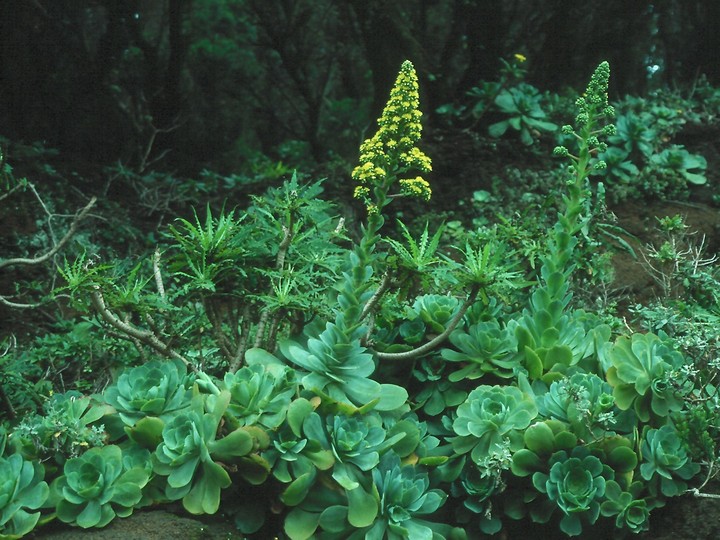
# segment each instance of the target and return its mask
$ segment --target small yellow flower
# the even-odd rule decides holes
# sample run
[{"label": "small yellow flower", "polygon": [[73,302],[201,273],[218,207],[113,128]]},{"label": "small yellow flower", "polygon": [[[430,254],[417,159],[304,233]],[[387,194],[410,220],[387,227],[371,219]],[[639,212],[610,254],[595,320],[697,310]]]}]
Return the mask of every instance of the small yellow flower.
[{"label": "small yellow flower", "polygon": [[420,198],[426,201],[430,200],[432,192],[429,183],[421,177],[419,176],[413,179],[401,179],[399,183],[401,187],[401,193],[406,196]]},{"label": "small yellow flower", "polygon": [[515,54],[514,55],[515,60],[516,59],[518,63],[523,63],[528,59],[523,54],[517,53]]}]

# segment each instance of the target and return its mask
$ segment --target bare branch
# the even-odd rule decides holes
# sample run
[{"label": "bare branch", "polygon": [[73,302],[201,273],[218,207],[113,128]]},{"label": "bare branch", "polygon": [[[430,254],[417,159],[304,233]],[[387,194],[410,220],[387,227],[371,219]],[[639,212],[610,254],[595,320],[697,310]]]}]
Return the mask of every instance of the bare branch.
[{"label": "bare branch", "polygon": [[160,269],[160,264],[161,254],[159,249],[156,249],[153,256],[153,273],[156,285],[158,292],[163,300],[165,297],[165,290]]},{"label": "bare branch", "polygon": [[67,232],[60,241],[56,243],[54,247],[44,254],[33,258],[13,258],[0,261],[0,269],[10,266],[17,265],[38,265],[43,263],[50,259],[62,249],[75,233],[80,223],[86,216],[90,210],[95,205],[97,197],[92,197],[88,204],[76,214]]},{"label": "bare branch", "polygon": [[[279,245],[276,260],[276,267],[278,270],[282,270],[286,256],[288,250],[292,240],[292,222],[289,226],[283,226],[284,237]],[[261,347],[265,333],[265,328],[270,316],[270,310],[266,309],[262,313],[258,322],[254,344],[254,347]]]},{"label": "bare branch", "polygon": [[1,201],[8,197],[13,193],[23,187],[25,186],[21,183],[22,184],[18,184],[9,190],[5,193],[1,195],[0,196],[0,201]]},{"label": "bare branch", "polygon": [[15,309],[34,309],[40,307],[47,302],[29,303],[19,303],[7,300],[5,296],[0,295],[0,303],[8,307]]},{"label": "bare branch", "polygon": [[91,300],[93,306],[107,323],[127,336],[130,340],[135,340],[148,346],[162,355],[180,360],[188,366],[194,369],[190,362],[167,344],[162,341],[157,335],[150,331],[137,328],[131,324],[120,319],[112,312],[108,309],[101,291],[97,287],[91,294]]}]

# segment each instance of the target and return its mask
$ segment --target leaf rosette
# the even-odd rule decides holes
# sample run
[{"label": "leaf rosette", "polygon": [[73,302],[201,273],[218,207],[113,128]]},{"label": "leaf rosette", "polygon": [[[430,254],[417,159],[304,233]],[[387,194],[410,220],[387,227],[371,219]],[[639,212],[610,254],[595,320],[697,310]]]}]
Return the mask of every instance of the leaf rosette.
[{"label": "leaf rosette", "polygon": [[[569,456],[564,450],[554,454],[549,462],[550,468],[549,473],[537,472],[532,476],[533,484],[538,491],[545,494],[552,503],[562,510],[563,516],[560,522],[560,529],[571,537],[582,533],[582,519],[593,525],[600,515],[600,504],[604,499],[607,481],[613,479],[614,474],[611,468],[601,462],[599,458],[593,455],[585,447],[576,447]],[[542,523],[547,522],[553,510],[552,505],[541,505],[532,510],[533,519]]]},{"label": "leaf rosette", "polygon": [[186,366],[179,360],[154,360],[145,364],[125,370],[114,384],[106,389],[104,395],[106,402],[114,407],[125,424],[129,426],[134,426],[138,420],[148,416],[159,417],[165,419],[178,411],[187,407],[190,403],[187,372]]},{"label": "leaf rosette", "polygon": [[613,480],[606,482],[606,500],[601,505],[601,515],[608,517],[615,517],[615,526],[620,529],[626,529],[636,534],[650,529],[649,521],[651,506],[640,494],[644,488],[644,484],[640,482],[634,482],[627,491],[623,491],[619,484]]},{"label": "leaf rosette", "polygon": [[492,386],[482,385],[473,390],[457,410],[457,415],[451,427],[458,436],[451,440],[454,450],[459,453],[471,452],[472,460],[478,464],[488,455],[502,452],[506,446],[512,451],[517,451],[524,446],[522,431],[527,428],[538,413],[534,400],[518,388],[509,386]]},{"label": "leaf rosette", "polygon": [[514,354],[517,348],[517,341],[513,333],[494,320],[480,322],[471,326],[467,331],[457,330],[450,334],[449,341],[459,350],[454,350],[447,348],[441,351],[442,358],[452,362],[462,362],[468,364],[448,377],[452,381],[458,381],[464,379],[477,379],[486,374],[492,374],[502,378],[512,378],[520,367],[520,363]]},{"label": "leaf rosette", "polygon": [[613,365],[607,371],[607,380],[613,387],[613,395],[619,408],[623,410],[634,409],[639,419],[646,422],[652,417],[666,417],[670,412],[680,410],[683,406],[682,398],[669,380],[673,371],[681,367],[685,362],[682,354],[672,349],[654,334],[647,334],[633,334],[631,339],[621,335],[607,353]]},{"label": "leaf rosette", "polygon": [[20,538],[31,531],[36,525],[40,517],[40,512],[30,512],[27,510],[37,510],[44,504],[49,494],[48,484],[44,480],[44,469],[38,461],[31,462],[24,459],[21,454],[15,453],[6,458],[0,457],[0,537],[5,539]]},{"label": "leaf rosette", "polygon": [[57,516],[61,521],[84,528],[97,527],[105,527],[115,516],[128,517],[142,498],[142,488],[149,482],[150,474],[147,468],[138,466],[125,470],[120,447],[113,445],[103,447],[93,448],[82,455],[67,461],[64,467],[64,474],[56,479],[51,486],[53,500],[57,500],[56,507]]},{"label": "leaf rosette", "polygon": [[224,377],[222,386],[230,392],[231,398],[228,408],[228,412],[238,419],[241,425],[259,425],[268,429],[276,429],[283,423],[289,403],[298,389],[294,379],[294,370],[282,364],[272,355],[261,349],[251,349],[245,354],[248,365],[233,373],[227,373]]},{"label": "leaf rosette", "polygon": [[[227,471],[220,463],[245,463],[242,459],[269,445],[269,436],[257,427],[241,427],[218,439],[219,428],[230,399],[230,392],[224,391],[217,396],[207,396],[205,404],[201,394],[195,397],[192,409],[177,415],[163,427],[162,440],[153,455],[153,468],[156,473],[167,478],[166,497],[171,500],[181,499],[186,510],[192,514],[215,513],[219,507],[221,490],[230,486],[231,480]],[[267,474],[262,472],[264,461],[258,458],[249,463],[250,467],[245,473],[246,480],[253,482],[261,482]],[[204,412],[205,406],[209,412]]]},{"label": "leaf rosette", "polygon": [[641,446],[643,461],[640,466],[640,473],[643,479],[651,482],[649,486],[652,493],[657,495],[661,494],[669,497],[679,495],[687,489],[687,482],[700,471],[700,465],[692,462],[676,429],[671,425],[667,424],[659,429],[651,429],[647,431]]}]

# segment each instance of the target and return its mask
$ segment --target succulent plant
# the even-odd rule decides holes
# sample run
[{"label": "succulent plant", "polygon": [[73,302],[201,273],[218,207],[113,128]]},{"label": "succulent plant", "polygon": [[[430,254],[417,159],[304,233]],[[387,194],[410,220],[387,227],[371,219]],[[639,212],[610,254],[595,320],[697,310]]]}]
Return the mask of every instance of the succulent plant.
[{"label": "succulent plant", "polygon": [[494,534],[502,530],[502,524],[497,511],[492,511],[493,507],[492,496],[503,491],[505,486],[500,474],[495,474],[485,468],[481,468],[470,462],[465,466],[459,479],[453,483],[451,492],[453,496],[462,499],[463,507],[456,510],[459,522],[478,525],[480,530],[484,534]]},{"label": "succulent plant", "polygon": [[670,497],[683,493],[687,488],[687,482],[700,471],[700,464],[693,463],[687,454],[686,450],[680,437],[674,426],[667,424],[658,429],[650,429],[646,433],[641,446],[643,461],[640,466],[640,473],[643,479],[650,482],[649,486],[652,494]]},{"label": "succulent plant", "polygon": [[186,510],[193,514],[214,513],[218,510],[221,490],[232,484],[228,472],[219,462],[228,464],[241,463],[249,466],[247,471],[240,470],[248,481],[255,482],[265,480],[262,468],[269,469],[268,465],[250,455],[269,445],[269,438],[263,430],[252,426],[238,428],[221,438],[217,438],[221,421],[230,401],[230,392],[224,391],[218,395],[196,396],[190,409],[175,416],[162,429],[162,440],[153,455],[153,468],[156,473],[167,477],[166,497],[171,500],[181,499]]},{"label": "succulent plant", "polygon": [[552,505],[540,505],[530,510],[534,520],[542,523],[547,522],[555,507],[559,508],[563,513],[560,523],[561,530],[571,537],[581,534],[583,520],[593,525],[600,515],[600,504],[604,498],[607,480],[613,480],[613,470],[603,463],[586,448],[577,446],[570,454],[564,451],[555,452],[549,462],[549,473],[539,472],[534,473],[532,479],[534,487],[541,493],[545,494]]},{"label": "succulent plant", "polygon": [[230,392],[231,400],[227,411],[236,418],[241,425],[259,425],[268,429],[277,429],[285,419],[287,408],[293,396],[297,391],[297,385],[294,380],[294,370],[283,364],[271,354],[261,349],[249,349],[246,355],[247,365],[234,373],[227,372],[224,377],[222,387]]},{"label": "succulent plant", "polygon": [[180,360],[154,360],[145,364],[127,369],[121,373],[116,382],[105,390],[104,395],[105,401],[114,407],[123,421],[128,426],[134,426],[138,420],[149,416],[156,417],[166,420],[179,411],[189,406],[190,402],[190,393],[186,366]]},{"label": "succulent plant", "polygon": [[537,399],[539,412],[543,417],[559,420],[569,425],[572,431],[578,438],[588,441],[602,438],[612,429],[631,432],[637,423],[633,413],[623,413],[616,408],[612,393],[614,389],[597,375],[582,372],[578,372],[552,383],[546,393]]},{"label": "succulent plant", "polygon": [[449,381],[446,373],[450,366],[441,359],[436,357],[425,357],[419,359],[412,373],[414,377],[422,383],[421,390],[413,398],[414,402],[429,416],[438,416],[449,408],[457,406],[465,400],[468,393],[457,383]]},{"label": "succulent plant", "polygon": [[[380,455],[397,442],[404,437],[404,433],[399,433],[392,437],[388,438],[379,415],[373,413],[365,415],[348,417],[344,415],[331,415],[326,418],[327,431],[330,445],[337,460],[333,472],[333,478],[347,489],[352,489],[358,483],[351,479],[352,475],[342,470],[351,465],[361,471],[369,471],[377,465],[380,459]],[[320,416],[314,415],[306,422],[305,429],[306,434],[312,438],[318,434]]]},{"label": "succulent plant", "polygon": [[40,517],[40,512],[31,512],[27,510],[37,510],[42,507],[49,495],[49,489],[47,484],[44,480],[44,469],[38,461],[26,461],[21,454],[15,453],[4,459],[0,451],[0,538],[7,539],[20,538],[31,531],[36,525]]},{"label": "succulent plant", "polygon": [[304,426],[307,419],[313,414],[314,407],[306,398],[298,398],[289,405],[287,413],[287,421],[276,431],[272,433],[272,441],[270,446],[262,452],[262,456],[267,461],[271,468],[273,476],[279,481],[288,485],[281,495],[281,499],[287,506],[295,506],[301,503],[309,493],[315,481],[318,471],[324,471],[332,468],[336,459],[323,436],[320,440],[310,439],[305,435]]},{"label": "succulent plant", "polygon": [[[394,410],[404,405],[407,399],[407,393],[405,389],[393,384],[381,384],[369,377],[375,370],[374,356],[361,345],[359,331],[349,332],[341,324],[328,322],[317,338],[310,337],[305,347],[291,340],[284,340],[279,343],[280,350],[289,361],[309,373],[300,376],[300,383],[306,389],[328,400],[359,408],[368,405],[382,411]],[[342,313],[337,316],[342,320]]]},{"label": "succulent plant", "polygon": [[458,299],[452,296],[432,294],[418,297],[413,304],[412,311],[417,314],[432,332],[437,333],[442,333],[450,320],[460,307],[460,303]]},{"label": "succulent plant", "polygon": [[707,166],[707,162],[705,158],[698,154],[692,154],[680,145],[672,145],[660,152],[651,156],[648,162],[660,171],[677,175],[687,182],[697,185],[705,184],[707,180],[705,173]]},{"label": "succulent plant", "polygon": [[443,533],[448,527],[425,520],[422,516],[431,516],[445,503],[448,494],[438,489],[431,489],[428,474],[420,471],[414,466],[402,466],[397,455],[391,452],[384,455],[379,466],[372,470],[372,476],[380,501],[380,512],[375,522],[366,533],[366,538],[399,538],[407,539],[442,538],[447,537]]},{"label": "succulent plant", "polygon": [[626,529],[635,534],[649,530],[649,521],[651,506],[646,499],[639,497],[645,487],[642,482],[635,482],[629,486],[628,491],[623,491],[619,484],[613,480],[606,481],[605,501],[600,506],[601,514],[606,517],[615,517],[615,526],[620,529]]},{"label": "succulent plant", "polygon": [[518,388],[510,386],[491,386],[483,385],[474,389],[457,409],[457,415],[451,427],[458,436],[451,439],[454,450],[461,454],[471,451],[472,460],[477,463],[490,454],[501,452],[507,447],[512,451],[518,450],[524,446],[522,431],[527,428],[538,413],[534,400]]},{"label": "succulent plant", "polygon": [[403,339],[406,344],[412,345],[416,345],[422,342],[425,337],[426,331],[426,325],[418,315],[417,317],[406,320],[400,325],[398,330],[399,334]]},{"label": "succulent plant", "polygon": [[646,422],[652,417],[667,417],[671,411],[677,411],[682,408],[683,402],[671,379],[672,372],[682,366],[686,362],[679,352],[673,350],[656,335],[651,333],[643,334],[636,333],[630,338],[621,335],[606,353],[612,364],[607,373],[607,380],[613,387],[613,395],[619,408],[625,410],[633,408],[639,419]]},{"label": "succulent plant", "polygon": [[119,446],[111,445],[92,449],[80,456],[66,461],[63,474],[51,484],[52,500],[56,502],[56,514],[61,521],[85,528],[106,526],[115,516],[128,517],[142,498],[142,488],[149,482],[150,474],[146,468],[139,466],[132,467],[126,470],[123,465],[122,452]]},{"label": "succulent plant", "polygon": [[517,341],[513,333],[505,327],[501,327],[496,320],[476,323],[466,330],[456,330],[450,334],[449,340],[458,350],[446,348],[441,351],[442,358],[452,362],[462,362],[468,364],[448,377],[452,382],[464,379],[477,379],[486,374],[490,374],[503,378],[512,378],[521,364],[513,353],[517,350]]},{"label": "succulent plant", "polygon": [[523,432],[523,439],[525,447],[520,449],[512,455],[511,471],[517,476],[522,477],[528,476],[543,469],[545,463],[553,453],[563,450],[570,451],[577,446],[578,438],[570,429],[569,425],[558,420],[551,419],[533,423]]},{"label": "succulent plant", "polygon": [[[548,384],[561,377],[566,372],[568,367],[575,365],[592,354],[595,346],[595,333],[587,330],[582,322],[585,315],[583,311],[568,312],[567,307],[571,299],[568,289],[567,277],[563,273],[552,268],[555,262],[547,262],[542,269],[546,286],[538,289],[531,295],[529,308],[524,311],[521,317],[508,323],[508,328],[513,331],[517,339],[517,349],[521,365],[527,370],[529,378],[534,380],[542,377]],[[575,239],[561,234],[562,240],[570,246],[576,244]]]},{"label": "succulent plant", "polygon": [[521,140],[524,145],[532,145],[539,132],[552,132],[557,130],[558,126],[546,120],[547,116],[541,105],[542,97],[538,89],[526,83],[519,83],[517,86],[503,89],[497,94],[494,103],[500,111],[509,117],[489,126],[488,133],[493,137],[500,137],[510,128],[519,132]]}]

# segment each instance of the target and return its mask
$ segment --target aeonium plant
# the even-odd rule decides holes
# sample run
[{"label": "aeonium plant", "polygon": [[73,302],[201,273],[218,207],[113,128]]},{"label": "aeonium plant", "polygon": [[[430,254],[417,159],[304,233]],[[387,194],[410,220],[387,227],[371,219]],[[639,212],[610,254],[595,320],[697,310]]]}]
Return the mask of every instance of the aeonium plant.
[{"label": "aeonium plant", "polygon": [[266,478],[268,468],[262,460],[252,455],[267,447],[270,439],[264,430],[251,426],[240,427],[219,438],[221,422],[230,402],[230,392],[224,391],[217,395],[196,395],[190,409],[173,417],[163,428],[161,442],[153,455],[153,469],[155,473],[167,477],[166,497],[170,500],[182,500],[184,508],[192,514],[215,513],[219,507],[221,490],[231,485],[231,479],[226,469],[219,463],[244,465],[239,472],[251,483],[261,483]]},{"label": "aeonium plant", "polygon": [[40,518],[40,509],[48,498],[49,492],[48,486],[44,479],[44,469],[38,461],[31,462],[24,459],[20,453],[14,453],[6,458],[2,457],[0,451],[0,538],[7,539],[20,538],[33,530]]},{"label": "aeonium plant", "polygon": [[454,450],[461,454],[469,452],[473,461],[479,464],[487,455],[503,453],[506,447],[515,452],[524,446],[523,432],[537,415],[538,411],[533,398],[515,386],[495,386],[481,385],[474,389],[457,409],[457,415],[452,424],[452,428],[457,436],[451,439]]},{"label": "aeonium plant", "polygon": [[[562,511],[563,515],[560,521],[560,529],[570,536],[579,535],[582,531],[583,521],[593,525],[600,515],[600,505],[604,500],[607,481],[612,480],[614,476],[613,470],[602,462],[587,449],[583,447],[576,447],[569,455],[564,451],[560,451],[553,455],[549,463],[549,473],[537,472],[532,477],[534,487],[542,493]],[[539,505],[531,510],[532,519],[542,523],[547,522],[554,507],[550,505]]]},{"label": "aeonium plant", "polygon": [[115,516],[128,517],[142,498],[142,488],[149,482],[150,474],[146,467],[136,466],[126,470],[123,465],[122,452],[117,445],[109,445],[104,447],[92,448],[80,456],[69,460],[65,463],[64,474],[56,479],[51,486],[51,501],[55,502],[57,516],[61,521],[85,528],[106,526]]},{"label": "aeonium plant", "polygon": [[114,384],[107,388],[104,394],[104,400],[116,410],[119,421],[112,422],[111,416],[107,428],[114,440],[120,438],[124,432],[136,443],[152,451],[156,448],[162,437],[162,430],[166,422],[176,414],[189,406],[191,395],[191,379],[188,375],[186,366],[181,360],[153,360],[144,364],[124,370],[118,377]]}]

